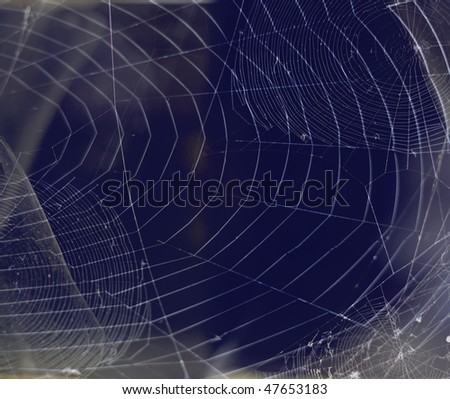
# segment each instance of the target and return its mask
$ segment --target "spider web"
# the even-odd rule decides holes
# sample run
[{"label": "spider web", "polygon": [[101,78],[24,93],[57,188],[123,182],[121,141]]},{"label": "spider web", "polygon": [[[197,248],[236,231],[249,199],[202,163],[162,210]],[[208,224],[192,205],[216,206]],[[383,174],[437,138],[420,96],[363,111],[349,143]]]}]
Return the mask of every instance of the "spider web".
[{"label": "spider web", "polygon": [[[0,150],[0,247],[0,371],[7,375],[117,377],[121,378],[218,377],[407,378],[448,378],[450,346],[448,240],[449,193],[448,156],[450,106],[448,5],[444,2],[335,0],[312,1],[274,0],[197,2],[179,1],[111,1],[2,1],[0,11],[0,116],[3,140]],[[349,205],[291,206],[262,202],[251,209],[234,200],[233,206],[178,206],[172,197],[163,207],[141,206],[141,194],[121,185],[126,202],[112,209],[104,205],[103,183],[112,179],[120,181],[126,171],[134,181],[151,181],[154,192],[176,173],[228,183],[234,179],[260,181],[268,171],[279,184],[273,191],[280,200],[282,181],[292,181],[299,187],[309,180],[321,180],[328,171],[348,181],[342,192]]]}]

